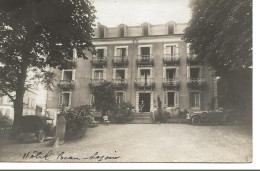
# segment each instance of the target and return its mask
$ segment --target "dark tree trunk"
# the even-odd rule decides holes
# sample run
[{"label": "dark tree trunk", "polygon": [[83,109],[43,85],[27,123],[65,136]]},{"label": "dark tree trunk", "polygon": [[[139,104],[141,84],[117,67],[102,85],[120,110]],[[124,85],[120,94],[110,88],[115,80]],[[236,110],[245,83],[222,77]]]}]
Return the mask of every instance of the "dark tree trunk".
[{"label": "dark tree trunk", "polygon": [[18,130],[21,124],[21,120],[23,112],[23,100],[25,89],[24,87],[26,78],[27,76],[27,65],[24,65],[21,70],[21,72],[18,77],[17,87],[16,92],[16,97],[13,103],[14,103],[14,120],[11,135],[10,133],[10,138],[13,139],[15,139],[16,138],[17,128]]}]

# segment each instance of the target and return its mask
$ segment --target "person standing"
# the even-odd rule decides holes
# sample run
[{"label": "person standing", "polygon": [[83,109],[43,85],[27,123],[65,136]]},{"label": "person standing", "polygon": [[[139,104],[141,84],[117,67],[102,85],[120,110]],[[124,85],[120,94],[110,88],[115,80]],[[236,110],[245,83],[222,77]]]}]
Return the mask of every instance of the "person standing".
[{"label": "person standing", "polygon": [[141,112],[143,113],[144,105],[144,101],[142,99],[140,106],[139,107]]}]

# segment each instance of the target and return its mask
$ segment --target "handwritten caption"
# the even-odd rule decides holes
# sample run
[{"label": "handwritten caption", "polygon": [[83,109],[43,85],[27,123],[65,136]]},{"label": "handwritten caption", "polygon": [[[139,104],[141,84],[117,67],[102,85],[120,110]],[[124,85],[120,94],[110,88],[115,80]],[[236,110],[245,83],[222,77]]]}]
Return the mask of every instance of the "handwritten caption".
[{"label": "handwritten caption", "polygon": [[[120,156],[112,156],[100,155],[99,152],[96,152],[92,155],[85,157],[81,157],[68,155],[64,152],[61,152],[57,154],[54,154],[53,150],[49,150],[48,152],[44,153],[40,151],[36,151],[28,152],[24,153],[22,157],[23,160],[29,159],[33,159],[46,160],[46,161],[55,159],[58,160],[73,160],[77,161],[82,160],[97,161],[99,162],[107,160],[115,160],[120,158]],[[116,151],[115,152],[116,154]]]}]

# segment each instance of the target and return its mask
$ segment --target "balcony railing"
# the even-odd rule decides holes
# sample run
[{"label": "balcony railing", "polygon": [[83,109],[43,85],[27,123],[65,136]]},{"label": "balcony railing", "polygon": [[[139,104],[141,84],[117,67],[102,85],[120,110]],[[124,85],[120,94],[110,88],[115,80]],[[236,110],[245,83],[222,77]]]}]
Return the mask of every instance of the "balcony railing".
[{"label": "balcony railing", "polygon": [[100,85],[104,82],[106,81],[103,79],[91,79],[91,83],[88,85],[92,88]]},{"label": "balcony railing", "polygon": [[180,82],[178,78],[165,78],[163,81],[163,87],[167,89],[175,89],[179,88],[180,84]]},{"label": "balcony railing", "polygon": [[154,78],[146,78],[148,79],[142,78],[137,78],[135,81],[135,85],[137,89],[142,90],[148,90],[146,89],[150,90],[154,89],[155,85],[155,83]]},{"label": "balcony railing", "polygon": [[179,55],[177,54],[165,54],[163,58],[164,65],[179,65],[180,61]]},{"label": "balcony railing", "polygon": [[105,57],[93,57],[91,62],[93,66],[98,67],[103,67],[107,65],[107,58]]},{"label": "balcony railing", "polygon": [[201,63],[199,59],[196,55],[192,53],[188,53],[187,59],[187,63],[190,65],[195,64],[200,64]]},{"label": "balcony railing", "polygon": [[137,66],[153,66],[154,64],[154,60],[152,55],[138,55],[137,57],[136,64],[137,62]]},{"label": "balcony railing", "polygon": [[127,79],[113,79],[113,83],[112,84],[115,89],[119,89],[124,90],[127,88]]},{"label": "balcony railing", "polygon": [[114,67],[126,67],[128,64],[128,60],[127,56],[114,56],[113,59],[113,63]]},{"label": "balcony railing", "polygon": [[189,88],[196,89],[200,89],[205,87],[206,85],[206,83],[205,78],[199,77],[201,78],[188,78],[187,80],[187,84]]},{"label": "balcony railing", "polygon": [[64,89],[73,89],[75,86],[74,80],[60,80],[58,84],[57,85],[59,88]]}]

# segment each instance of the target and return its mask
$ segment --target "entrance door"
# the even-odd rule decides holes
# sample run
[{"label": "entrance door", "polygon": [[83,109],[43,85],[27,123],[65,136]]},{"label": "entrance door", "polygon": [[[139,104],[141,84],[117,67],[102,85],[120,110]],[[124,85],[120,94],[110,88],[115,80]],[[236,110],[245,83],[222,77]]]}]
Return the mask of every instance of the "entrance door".
[{"label": "entrance door", "polygon": [[142,112],[150,112],[150,98],[151,94],[149,93],[139,93],[139,111]]}]

